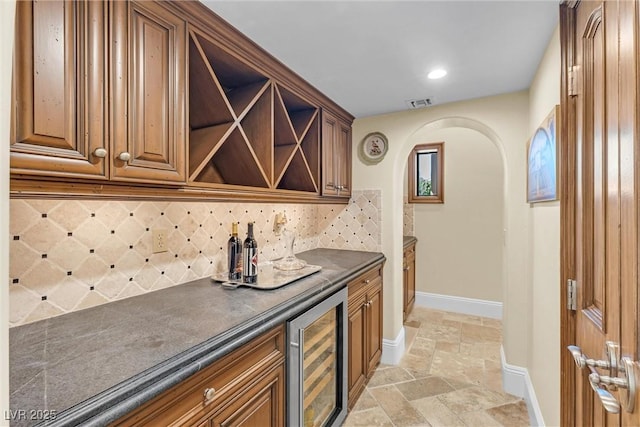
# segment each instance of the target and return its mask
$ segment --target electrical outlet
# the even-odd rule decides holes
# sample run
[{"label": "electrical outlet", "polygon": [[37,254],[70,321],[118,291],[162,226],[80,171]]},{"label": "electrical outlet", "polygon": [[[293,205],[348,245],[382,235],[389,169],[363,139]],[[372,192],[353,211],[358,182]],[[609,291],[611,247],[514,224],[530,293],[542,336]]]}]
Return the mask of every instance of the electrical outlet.
[{"label": "electrical outlet", "polygon": [[167,245],[168,247],[167,238],[167,229],[152,229],[152,253],[159,253],[168,251]]}]

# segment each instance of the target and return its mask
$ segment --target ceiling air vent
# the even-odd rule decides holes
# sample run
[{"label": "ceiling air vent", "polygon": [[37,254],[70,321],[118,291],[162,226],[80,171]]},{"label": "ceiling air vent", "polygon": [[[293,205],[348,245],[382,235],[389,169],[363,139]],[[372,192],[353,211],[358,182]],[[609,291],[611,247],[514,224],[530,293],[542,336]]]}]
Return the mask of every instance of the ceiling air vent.
[{"label": "ceiling air vent", "polygon": [[409,100],[405,101],[407,105],[410,109],[415,109],[427,107],[432,106],[434,103],[434,98],[432,97],[428,97],[426,98]]}]

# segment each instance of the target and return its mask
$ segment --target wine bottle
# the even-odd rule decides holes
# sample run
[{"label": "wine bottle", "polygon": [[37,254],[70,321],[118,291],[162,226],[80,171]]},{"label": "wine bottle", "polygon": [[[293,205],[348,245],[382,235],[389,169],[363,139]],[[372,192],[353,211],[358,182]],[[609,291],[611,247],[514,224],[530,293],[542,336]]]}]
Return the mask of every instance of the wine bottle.
[{"label": "wine bottle", "polygon": [[253,228],[254,224],[250,222],[248,225],[247,237],[244,241],[243,246],[243,259],[242,263],[243,269],[243,281],[246,283],[257,283],[258,251],[257,242],[254,237]]},{"label": "wine bottle", "polygon": [[228,276],[229,280],[240,281],[242,278],[243,271],[242,266],[242,242],[238,235],[238,223],[234,222],[232,224],[232,234],[228,242]]}]

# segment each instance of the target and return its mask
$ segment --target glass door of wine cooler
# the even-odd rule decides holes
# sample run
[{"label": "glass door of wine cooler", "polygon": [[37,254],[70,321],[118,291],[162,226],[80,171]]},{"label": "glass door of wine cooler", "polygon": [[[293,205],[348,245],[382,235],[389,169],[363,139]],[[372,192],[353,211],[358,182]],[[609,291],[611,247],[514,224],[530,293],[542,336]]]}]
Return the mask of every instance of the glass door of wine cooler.
[{"label": "glass door of wine cooler", "polygon": [[347,291],[343,290],[333,295],[308,311],[291,321],[288,328],[290,349],[289,382],[289,401],[291,405],[289,415],[290,425],[294,426],[315,427],[340,425],[346,415],[346,297]]}]

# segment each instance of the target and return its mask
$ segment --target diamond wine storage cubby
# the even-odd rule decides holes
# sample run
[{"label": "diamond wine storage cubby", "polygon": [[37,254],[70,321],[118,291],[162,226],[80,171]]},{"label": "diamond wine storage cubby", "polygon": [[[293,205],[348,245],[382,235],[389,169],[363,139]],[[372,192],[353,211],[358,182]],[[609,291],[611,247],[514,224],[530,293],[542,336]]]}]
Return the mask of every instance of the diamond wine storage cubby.
[{"label": "diamond wine storage cubby", "polygon": [[301,191],[318,194],[320,189],[320,133],[319,108],[254,68],[204,34],[192,29],[189,42],[189,181],[191,186],[215,187],[238,186],[268,189]]},{"label": "diamond wine storage cubby", "polygon": [[[276,174],[277,178],[276,185],[278,189],[297,190],[317,193],[319,189],[319,153],[320,155],[318,108],[276,83],[275,87],[274,114],[274,136]],[[282,158],[286,159],[284,167],[278,168],[281,164]]]}]

